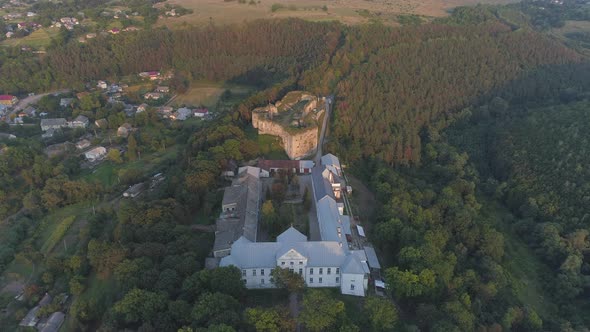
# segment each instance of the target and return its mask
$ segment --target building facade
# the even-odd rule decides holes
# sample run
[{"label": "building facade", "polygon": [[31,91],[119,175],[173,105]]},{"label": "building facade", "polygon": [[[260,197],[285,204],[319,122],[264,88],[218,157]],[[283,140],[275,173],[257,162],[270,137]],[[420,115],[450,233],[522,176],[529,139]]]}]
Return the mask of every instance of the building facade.
[{"label": "building facade", "polygon": [[[242,235],[229,246],[221,257],[220,266],[235,266],[242,270],[242,278],[247,288],[275,288],[270,272],[277,267],[288,269],[300,275],[308,287],[339,287],[342,294],[365,296],[370,272],[366,255],[364,250],[352,250],[350,243],[350,217],[343,214],[343,209],[339,209],[338,198],[335,193],[341,182],[340,164],[335,157],[338,164],[336,168],[332,157],[326,158],[324,163],[313,168],[312,173],[313,190],[320,232],[321,241],[308,241],[307,237],[292,227],[278,236],[276,242],[260,242]],[[234,199],[228,199],[224,196],[223,209],[225,213],[233,213],[239,203]],[[239,192],[232,193],[226,192],[227,197],[239,197]]]}]

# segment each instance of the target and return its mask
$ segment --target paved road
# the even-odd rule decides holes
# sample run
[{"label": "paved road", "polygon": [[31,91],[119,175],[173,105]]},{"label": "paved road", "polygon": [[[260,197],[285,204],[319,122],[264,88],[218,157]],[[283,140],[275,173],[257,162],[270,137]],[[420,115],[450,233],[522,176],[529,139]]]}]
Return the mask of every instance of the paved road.
[{"label": "paved road", "polygon": [[320,135],[319,137],[318,144],[316,151],[316,154],[314,158],[314,162],[318,165],[319,165],[321,157],[323,153],[322,150],[324,142],[325,134],[331,113],[333,102],[334,104],[334,96],[331,95],[326,97],[326,114],[325,114]]},{"label": "paved road", "polygon": [[26,108],[28,105],[37,103],[42,97],[52,94],[61,94],[69,92],[71,90],[65,89],[63,90],[59,90],[31,96],[29,96],[19,101],[12,111],[8,113],[6,118],[6,122],[10,122],[10,115],[15,114]]}]

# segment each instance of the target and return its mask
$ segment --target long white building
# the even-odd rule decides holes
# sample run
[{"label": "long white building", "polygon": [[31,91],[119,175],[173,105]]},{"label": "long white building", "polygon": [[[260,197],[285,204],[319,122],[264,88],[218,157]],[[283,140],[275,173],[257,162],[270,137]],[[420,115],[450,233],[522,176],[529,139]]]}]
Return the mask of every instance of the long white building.
[{"label": "long white building", "polygon": [[308,287],[339,287],[342,293],[357,296],[365,296],[368,285],[369,268],[367,264],[367,256],[363,250],[350,250],[347,237],[350,233],[350,220],[339,207],[341,180],[341,171],[338,159],[332,155],[322,156],[322,165],[315,166],[312,172],[313,191],[320,231],[321,241],[308,241],[307,237],[291,227],[276,238],[277,242],[255,242],[243,236],[231,244],[229,255],[221,258],[220,266],[235,266],[242,270],[242,278],[247,288],[271,288],[275,287],[271,280],[271,271],[276,267],[287,268],[301,275]]}]

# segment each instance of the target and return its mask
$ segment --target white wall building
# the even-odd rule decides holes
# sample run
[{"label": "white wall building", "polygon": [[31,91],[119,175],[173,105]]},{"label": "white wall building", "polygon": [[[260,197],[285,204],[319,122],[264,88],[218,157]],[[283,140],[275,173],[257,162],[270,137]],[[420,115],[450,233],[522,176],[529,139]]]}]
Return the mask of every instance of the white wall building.
[{"label": "white wall building", "polygon": [[93,149],[85,153],[85,157],[90,161],[95,161],[100,159],[107,155],[107,149],[101,146]]},{"label": "white wall building", "polygon": [[[368,277],[370,272],[367,262],[367,257],[364,250],[350,250],[347,237],[350,233],[350,216],[342,215],[337,205],[335,193],[336,188],[333,184],[340,183],[340,165],[338,159],[330,154],[330,158],[322,159],[322,164],[312,170],[312,179],[314,196],[320,230],[321,241],[307,241],[307,237],[291,227],[276,238],[277,242],[255,242],[242,236],[232,244],[227,256],[221,258],[220,266],[236,266],[242,270],[242,278],[247,288],[271,288],[275,287],[271,280],[270,272],[276,267],[287,268],[301,275],[308,287],[340,287],[342,294],[365,296],[368,285]],[[233,211],[229,201],[225,202],[224,198],[223,210]]]}]

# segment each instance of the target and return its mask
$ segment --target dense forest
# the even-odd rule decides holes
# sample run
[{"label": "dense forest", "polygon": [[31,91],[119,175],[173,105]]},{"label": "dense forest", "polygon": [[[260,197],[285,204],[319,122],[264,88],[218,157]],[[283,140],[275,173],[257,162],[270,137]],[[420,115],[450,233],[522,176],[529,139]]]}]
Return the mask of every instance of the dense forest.
[{"label": "dense forest", "polygon": [[[81,330],[108,330],[177,331],[292,330],[295,323],[287,317],[285,307],[250,308],[251,295],[242,286],[239,271],[232,269],[202,270],[213,236],[193,231],[190,226],[195,215],[215,215],[223,182],[217,175],[231,160],[244,162],[262,155],[257,145],[247,134],[251,108],[277,99],[292,89],[307,89],[321,95],[334,94],[337,99],[326,146],[350,166],[350,172],[365,181],[377,197],[376,218],[369,221],[370,237],[381,255],[391,301],[368,300],[360,310],[321,292],[307,292],[300,321],[312,330],[366,330],[497,331],[577,330],[588,326],[589,267],[588,262],[588,175],[585,147],[588,138],[590,66],[584,56],[543,33],[528,9],[520,9],[522,27],[506,21],[505,8],[458,9],[452,17],[424,25],[403,27],[365,26],[345,27],[337,23],[313,23],[296,20],[258,21],[240,26],[149,30],[96,39],[84,45],[67,40],[40,56],[8,48],[0,50],[1,91],[13,93],[82,86],[88,81],[129,75],[146,70],[171,70],[188,80],[201,79],[248,82],[261,89],[204,128],[166,127],[150,111],[134,121],[141,129],[132,137],[145,153],[179,142],[176,160],[165,165],[167,180],[158,190],[139,201],[122,202],[115,209],[108,204],[112,192],[80,179],[77,163],[43,157],[40,146],[21,139],[8,143],[9,153],[0,156],[2,215],[24,207],[22,219],[5,224],[0,252],[0,270],[21,254],[45,267],[42,275],[27,292],[38,295],[47,290],[74,294],[68,327]],[[104,199],[77,240],[77,248],[49,255],[39,246],[43,225],[36,224],[42,215],[70,205]],[[80,110],[92,118],[105,116],[117,124],[117,111],[101,100],[88,100]],[[534,273],[519,273],[517,257],[537,266]],[[535,284],[538,297],[523,296]],[[109,291],[97,293],[97,285]]]},{"label": "dense forest", "polygon": [[230,80],[264,87],[278,79],[283,79],[309,67],[333,52],[338,45],[341,27],[337,23],[311,24],[298,20],[280,20],[276,21],[259,21],[240,26],[193,28],[178,30],[159,29],[139,31],[111,37],[101,37],[84,44],[72,41],[63,45],[55,45],[41,58],[18,49],[3,49],[0,54],[0,71],[4,79],[0,81],[0,91],[17,94],[32,91],[38,91],[58,87],[83,87],[87,81],[131,75],[150,70],[177,70],[188,79]]}]

